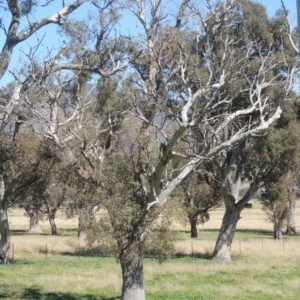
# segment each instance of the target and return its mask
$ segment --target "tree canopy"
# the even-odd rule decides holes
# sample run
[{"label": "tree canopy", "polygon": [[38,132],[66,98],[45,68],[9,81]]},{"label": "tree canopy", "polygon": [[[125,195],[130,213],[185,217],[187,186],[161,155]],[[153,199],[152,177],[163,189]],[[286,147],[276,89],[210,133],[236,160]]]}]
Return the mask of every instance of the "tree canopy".
[{"label": "tree canopy", "polygon": [[[56,52],[50,49],[42,62],[37,58],[33,46],[19,74],[14,74],[16,79],[9,93],[3,98],[0,128],[8,141],[14,143],[29,130],[45,143],[50,144],[63,170],[68,169],[71,174],[70,182],[77,186],[70,194],[82,189],[77,195],[91,211],[100,207],[106,211],[106,218],[94,232],[104,227],[110,232],[115,242],[114,246],[121,265],[123,277],[122,299],[145,299],[143,264],[143,254],[151,229],[162,224],[163,209],[177,189],[197,172],[205,179],[208,189],[207,196],[213,195],[210,190],[219,188],[223,197],[235,206],[233,182],[240,176],[239,159],[254,142],[257,136],[265,135],[281,117],[287,100],[292,97],[293,77],[298,70],[285,19],[282,15],[269,20],[262,5],[247,0],[239,1],[232,0],[197,3],[187,0],[174,3],[152,0],[98,1],[93,1],[93,27],[73,20],[61,21],[86,1],[74,1],[70,6],[64,0],[62,10],[50,17],[30,23],[30,17],[37,2],[6,1],[13,20],[6,31],[6,40],[0,57],[1,77],[6,70],[15,45],[24,40],[43,26],[52,23],[59,25],[66,40]],[[130,14],[141,29],[137,35],[126,35],[117,30],[118,18],[124,11]],[[9,185],[3,179],[7,174],[1,168],[2,199]],[[28,27],[19,33],[19,26],[22,16],[27,15]],[[213,184],[208,175],[209,170],[217,172],[218,184]],[[249,195],[259,187],[251,185]],[[52,184],[50,178],[42,183]],[[240,210],[234,215],[238,221]],[[247,203],[245,198],[240,207]]]}]

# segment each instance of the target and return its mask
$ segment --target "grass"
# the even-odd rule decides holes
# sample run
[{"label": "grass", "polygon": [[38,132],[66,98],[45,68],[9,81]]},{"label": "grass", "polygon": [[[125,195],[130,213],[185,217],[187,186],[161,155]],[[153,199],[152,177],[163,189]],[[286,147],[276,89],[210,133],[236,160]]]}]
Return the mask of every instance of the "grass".
[{"label": "grass", "polygon": [[[213,212],[209,222],[200,227],[200,238],[195,240],[190,240],[188,228],[180,224],[174,223],[172,234],[176,234],[176,251],[182,256],[170,259],[161,264],[152,259],[145,258],[145,287],[148,300],[230,300],[234,299],[245,300],[278,300],[284,299],[291,300],[300,299],[300,241],[299,236],[278,241],[272,240],[272,229],[270,224],[266,223],[264,215],[258,207],[255,207],[244,212],[238,226],[238,230],[232,247],[233,259],[232,263],[223,263],[212,261],[207,258],[212,251],[218,232],[218,227],[222,219],[222,207]],[[116,259],[112,257],[100,257],[90,256],[82,250],[84,245],[79,243],[76,237],[77,220],[66,220],[63,215],[58,216],[57,223],[60,235],[55,237],[49,236],[49,226],[47,222],[40,222],[43,230],[43,235],[27,235],[28,220],[21,210],[12,210],[10,214],[14,264],[0,266],[0,299],[15,299],[66,300],[84,299],[93,300],[108,300],[119,299],[121,288],[121,271]]]},{"label": "grass", "polygon": [[[205,259],[197,259],[189,257],[170,259],[161,265],[150,259],[146,259],[145,266],[147,299],[172,299],[176,300],[191,299],[256,299],[270,300],[288,299],[292,300],[300,298],[300,268],[299,255],[283,261],[280,256],[274,256],[270,262],[269,256],[254,256],[236,257],[232,263],[219,263]],[[47,260],[41,255],[33,258],[19,261],[14,264],[1,267],[0,278],[0,299],[118,299],[121,286],[121,276],[118,264],[114,258],[78,257],[73,256],[51,255]]]}]

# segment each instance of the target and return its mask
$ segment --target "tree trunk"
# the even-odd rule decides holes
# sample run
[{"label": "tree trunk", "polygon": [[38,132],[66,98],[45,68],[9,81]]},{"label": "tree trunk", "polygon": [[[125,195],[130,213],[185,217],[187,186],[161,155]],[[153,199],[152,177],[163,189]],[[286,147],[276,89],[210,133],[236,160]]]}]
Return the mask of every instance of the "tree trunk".
[{"label": "tree trunk", "polygon": [[192,216],[188,218],[190,219],[189,220],[191,229],[191,238],[198,238],[197,220],[197,216],[196,218]]},{"label": "tree trunk", "polygon": [[280,222],[276,221],[274,223],[273,235],[274,239],[281,240],[282,238],[281,226]]},{"label": "tree trunk", "polygon": [[4,264],[8,264],[9,262],[9,257],[10,239],[10,235],[8,217],[7,212],[6,210],[1,208],[0,211],[0,263]]},{"label": "tree trunk", "polygon": [[140,249],[140,245],[136,244],[139,242],[133,242],[120,256],[120,262],[122,270],[123,285],[122,286],[122,295],[121,300],[146,300],[144,286],[143,261],[143,257],[142,252]]},{"label": "tree trunk", "polygon": [[234,204],[226,206],[226,208],[218,238],[215,247],[213,255],[213,259],[220,260],[224,260],[231,261],[231,247],[234,235],[238,221],[240,218],[240,214],[242,210],[241,206],[240,206]]},{"label": "tree trunk", "polygon": [[9,263],[9,259],[10,237],[9,224],[8,220],[7,207],[5,199],[5,187],[4,180],[2,174],[0,174],[0,263],[4,264],[8,264]]},{"label": "tree trunk", "polygon": [[286,234],[292,236],[296,235],[296,198],[294,193],[293,193],[289,195],[289,212],[288,216]]},{"label": "tree trunk", "polygon": [[49,216],[49,221],[51,229],[51,234],[53,235],[57,235],[58,233],[57,234],[57,229],[55,221],[55,217],[53,216]]},{"label": "tree trunk", "polygon": [[28,232],[32,234],[38,234],[42,233],[42,231],[39,224],[39,218],[38,213],[35,209],[28,211],[29,216],[30,220],[30,227]]},{"label": "tree trunk", "polygon": [[95,220],[95,214],[94,216],[93,206],[90,206],[84,205],[80,208],[79,213],[78,234],[78,239],[83,240],[87,239],[86,238],[86,231]]},{"label": "tree trunk", "polygon": [[78,239],[83,240],[87,239],[86,238],[86,230],[85,232],[86,226],[86,220],[87,208],[84,204],[79,210],[78,227]]}]

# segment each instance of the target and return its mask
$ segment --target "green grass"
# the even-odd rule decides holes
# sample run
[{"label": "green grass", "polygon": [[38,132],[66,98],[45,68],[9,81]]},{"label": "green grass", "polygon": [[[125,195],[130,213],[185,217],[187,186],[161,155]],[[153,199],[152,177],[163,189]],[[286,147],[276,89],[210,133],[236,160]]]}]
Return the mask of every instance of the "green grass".
[{"label": "green grass", "polygon": [[[103,299],[115,298],[118,293],[120,284],[116,286],[112,285],[108,278],[120,278],[119,266],[114,258],[96,258],[56,255],[51,255],[46,258],[44,255],[35,256],[31,258],[26,255],[27,258],[19,260],[12,264],[0,267],[0,299]],[[101,277],[106,278],[105,287],[102,283],[102,289],[97,288],[97,284],[101,281]],[[111,273],[114,276],[110,277]]]},{"label": "green grass", "polygon": [[[284,237],[284,241],[273,241],[272,230],[267,227],[258,230],[257,221],[251,222],[251,217],[236,233],[232,249],[233,261],[229,263],[221,263],[207,259],[213,248],[218,232],[215,222],[208,228],[200,228],[199,240],[190,240],[189,232],[185,227],[172,231],[180,245],[183,256],[166,260],[162,265],[155,260],[146,258],[144,271],[147,300],[283,300],[293,300],[300,299],[300,237]],[[9,265],[0,265],[0,299],[79,300],[111,300],[120,299],[121,286],[122,282],[120,266],[114,257],[96,257],[83,250],[76,238],[76,223],[70,224],[63,220],[64,227],[58,223],[60,235],[56,237],[50,236],[48,230],[41,235],[28,235],[24,229],[23,215],[19,214],[15,217],[20,223],[14,222],[12,241],[14,245],[14,254],[15,262]],[[214,220],[220,218],[222,211],[217,211]],[[256,210],[252,215],[257,217]],[[47,244],[48,253],[44,250]],[[191,256],[191,249],[195,255]]]},{"label": "green grass", "polygon": [[[300,264],[299,255],[283,260],[279,256],[271,259],[267,256],[235,256],[232,263],[220,263],[209,260],[189,257],[170,259],[161,264],[151,259],[145,259],[145,286],[148,300],[180,300],[215,299],[276,300],[286,299],[293,300],[300,298]],[[82,257],[62,255],[50,255],[47,259],[42,255],[21,259],[13,264],[0,267],[0,299],[44,299],[57,300],[86,299],[93,300],[100,299],[107,300],[118,299],[121,286],[121,275],[119,266],[114,258]]]},{"label": "green grass", "polygon": [[[261,238],[268,239],[273,239],[273,232],[269,230],[251,229],[238,229],[235,233],[235,239],[257,239]],[[201,227],[199,233],[198,239],[211,240],[216,240],[218,235],[219,231],[218,229],[209,229],[201,230]],[[174,231],[175,236],[176,234],[176,239],[186,239],[190,237],[190,232],[187,230],[177,230],[179,231]],[[293,239],[298,238],[300,238],[300,236],[295,236],[297,237],[292,237]],[[291,237],[285,236],[285,238],[289,238]]]}]

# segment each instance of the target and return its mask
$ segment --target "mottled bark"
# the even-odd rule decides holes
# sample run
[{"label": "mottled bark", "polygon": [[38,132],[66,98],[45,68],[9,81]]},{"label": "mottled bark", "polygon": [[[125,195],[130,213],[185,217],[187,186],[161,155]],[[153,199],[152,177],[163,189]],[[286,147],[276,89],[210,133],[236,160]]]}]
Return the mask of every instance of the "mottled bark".
[{"label": "mottled bark", "polygon": [[9,257],[10,239],[10,235],[8,219],[7,211],[3,209],[0,209],[0,261],[2,264],[6,264],[9,263]]},{"label": "mottled bark", "polygon": [[93,211],[93,207],[90,207],[86,205],[82,205],[79,210],[78,229],[78,239],[83,240],[87,239],[86,238],[86,231],[89,226],[94,222],[95,218],[94,212]]},{"label": "mottled bark", "polygon": [[143,261],[142,250],[139,248],[142,246],[137,243],[139,242],[134,242],[128,246],[120,256],[120,262],[122,270],[123,279],[122,290],[122,295],[121,300],[145,300],[144,280],[143,267]]},{"label": "mottled bark", "polygon": [[282,233],[280,229],[281,225],[280,227],[278,223],[276,223],[274,224],[273,235],[274,239],[281,240],[282,238]]},{"label": "mottled bark", "polygon": [[57,227],[55,221],[55,216],[49,216],[49,221],[51,229],[51,233],[52,235],[56,235],[58,234],[57,231]]},{"label": "mottled bark", "polygon": [[5,187],[4,180],[2,174],[0,174],[0,263],[5,264],[9,263],[9,257],[10,239],[10,235],[8,218],[7,209],[7,204],[5,198]]},{"label": "mottled bark", "polygon": [[213,255],[213,259],[220,260],[224,260],[231,261],[231,247],[235,232],[238,221],[240,218],[240,214],[242,210],[241,206],[235,205],[227,205],[226,208],[221,227],[217,241],[215,247]]},{"label": "mottled bark", "polygon": [[39,215],[37,210],[33,209],[28,211],[27,212],[29,216],[30,222],[30,227],[28,232],[34,234],[38,234],[42,233],[42,231],[39,224]]},{"label": "mottled bark", "polygon": [[292,236],[296,235],[297,231],[296,233],[296,195],[293,193],[289,195],[289,212],[287,221],[287,225],[286,234]]}]

